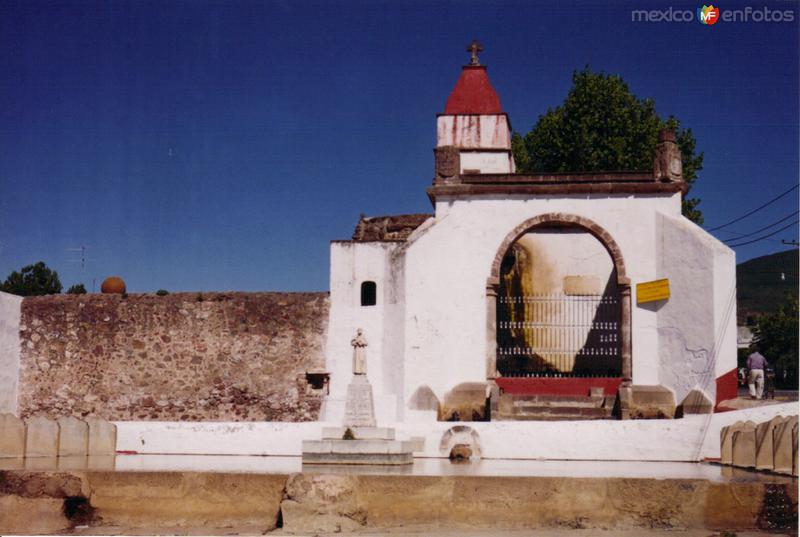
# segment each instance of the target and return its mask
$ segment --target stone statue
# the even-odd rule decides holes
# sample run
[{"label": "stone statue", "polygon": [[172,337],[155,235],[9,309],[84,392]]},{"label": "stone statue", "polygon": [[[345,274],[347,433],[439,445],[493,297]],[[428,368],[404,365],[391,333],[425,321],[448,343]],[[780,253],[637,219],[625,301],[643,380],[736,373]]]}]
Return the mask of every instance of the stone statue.
[{"label": "stone statue", "polygon": [[359,328],[355,337],[351,341],[351,345],[353,348],[353,373],[356,375],[366,375],[367,370],[366,349],[368,342],[363,334],[363,330]]}]

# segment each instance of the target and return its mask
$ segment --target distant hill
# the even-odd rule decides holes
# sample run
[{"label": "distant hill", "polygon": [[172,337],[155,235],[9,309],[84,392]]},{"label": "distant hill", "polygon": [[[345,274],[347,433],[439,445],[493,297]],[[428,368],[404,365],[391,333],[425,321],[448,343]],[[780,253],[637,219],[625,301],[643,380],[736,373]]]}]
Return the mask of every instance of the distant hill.
[{"label": "distant hill", "polygon": [[745,324],[748,316],[757,316],[763,314],[776,312],[778,305],[784,301],[787,294],[798,295],[798,249],[793,249],[752,259],[737,265],[737,316],[739,325]]}]

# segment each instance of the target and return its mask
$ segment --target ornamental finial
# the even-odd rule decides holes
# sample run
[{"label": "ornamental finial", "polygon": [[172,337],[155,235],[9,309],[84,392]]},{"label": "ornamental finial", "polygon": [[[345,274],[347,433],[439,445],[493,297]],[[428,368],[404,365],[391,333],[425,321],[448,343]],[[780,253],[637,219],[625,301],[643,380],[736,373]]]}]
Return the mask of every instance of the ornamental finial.
[{"label": "ornamental finial", "polygon": [[468,47],[467,47],[466,51],[471,53],[470,65],[475,66],[481,65],[478,58],[478,52],[482,52],[484,50],[481,44],[474,38]]}]

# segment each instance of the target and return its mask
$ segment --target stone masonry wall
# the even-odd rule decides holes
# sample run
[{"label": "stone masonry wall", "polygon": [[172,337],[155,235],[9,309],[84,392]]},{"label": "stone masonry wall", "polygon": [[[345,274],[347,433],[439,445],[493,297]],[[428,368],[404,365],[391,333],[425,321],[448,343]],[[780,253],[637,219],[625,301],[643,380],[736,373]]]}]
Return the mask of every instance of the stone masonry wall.
[{"label": "stone masonry wall", "polygon": [[328,293],[231,293],[182,293],[167,295],[60,295],[27,298],[22,301],[20,331],[21,344],[19,410],[22,417],[40,413],[51,415],[97,416],[111,420],[278,421],[310,421],[318,418],[322,392],[308,389],[304,372],[324,369],[324,345],[329,306]]}]

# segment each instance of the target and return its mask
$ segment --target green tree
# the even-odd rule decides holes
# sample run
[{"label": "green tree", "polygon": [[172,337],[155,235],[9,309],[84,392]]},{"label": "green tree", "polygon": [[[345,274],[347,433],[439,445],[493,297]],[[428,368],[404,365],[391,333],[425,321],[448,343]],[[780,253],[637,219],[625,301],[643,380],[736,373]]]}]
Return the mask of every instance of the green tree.
[{"label": "green tree", "polygon": [[798,298],[794,295],[788,295],[786,301],[780,305],[775,313],[762,316],[758,319],[754,332],[754,344],[757,349],[775,369],[781,372],[786,371],[788,379],[796,386],[798,367]]},{"label": "green tree", "polygon": [[[523,136],[516,132],[512,139],[512,149],[518,171],[523,173],[550,172],[589,172],[630,170],[635,171],[652,170],[659,129],[670,128],[676,132],[677,142],[683,156],[683,177],[690,189],[703,165],[703,153],[696,153],[696,141],[690,129],[682,129],[678,120],[671,116],[664,121],[656,114],[654,102],[650,99],[642,100],[633,95],[624,80],[618,76],[593,72],[587,67],[573,73],[573,85],[563,103],[540,117],[532,130]],[[685,198],[683,202],[683,215],[700,225],[703,221],[701,212],[697,207],[700,202],[698,198]]]},{"label": "green tree", "polygon": [[21,296],[33,296],[53,294],[57,294],[61,292],[62,288],[57,272],[48,268],[43,261],[39,261],[41,262],[23,267],[19,272],[13,271],[0,286],[0,291],[15,294]]},{"label": "green tree", "polygon": [[79,283],[71,286],[66,292],[68,294],[85,294],[88,292],[87,291],[83,283]]}]

